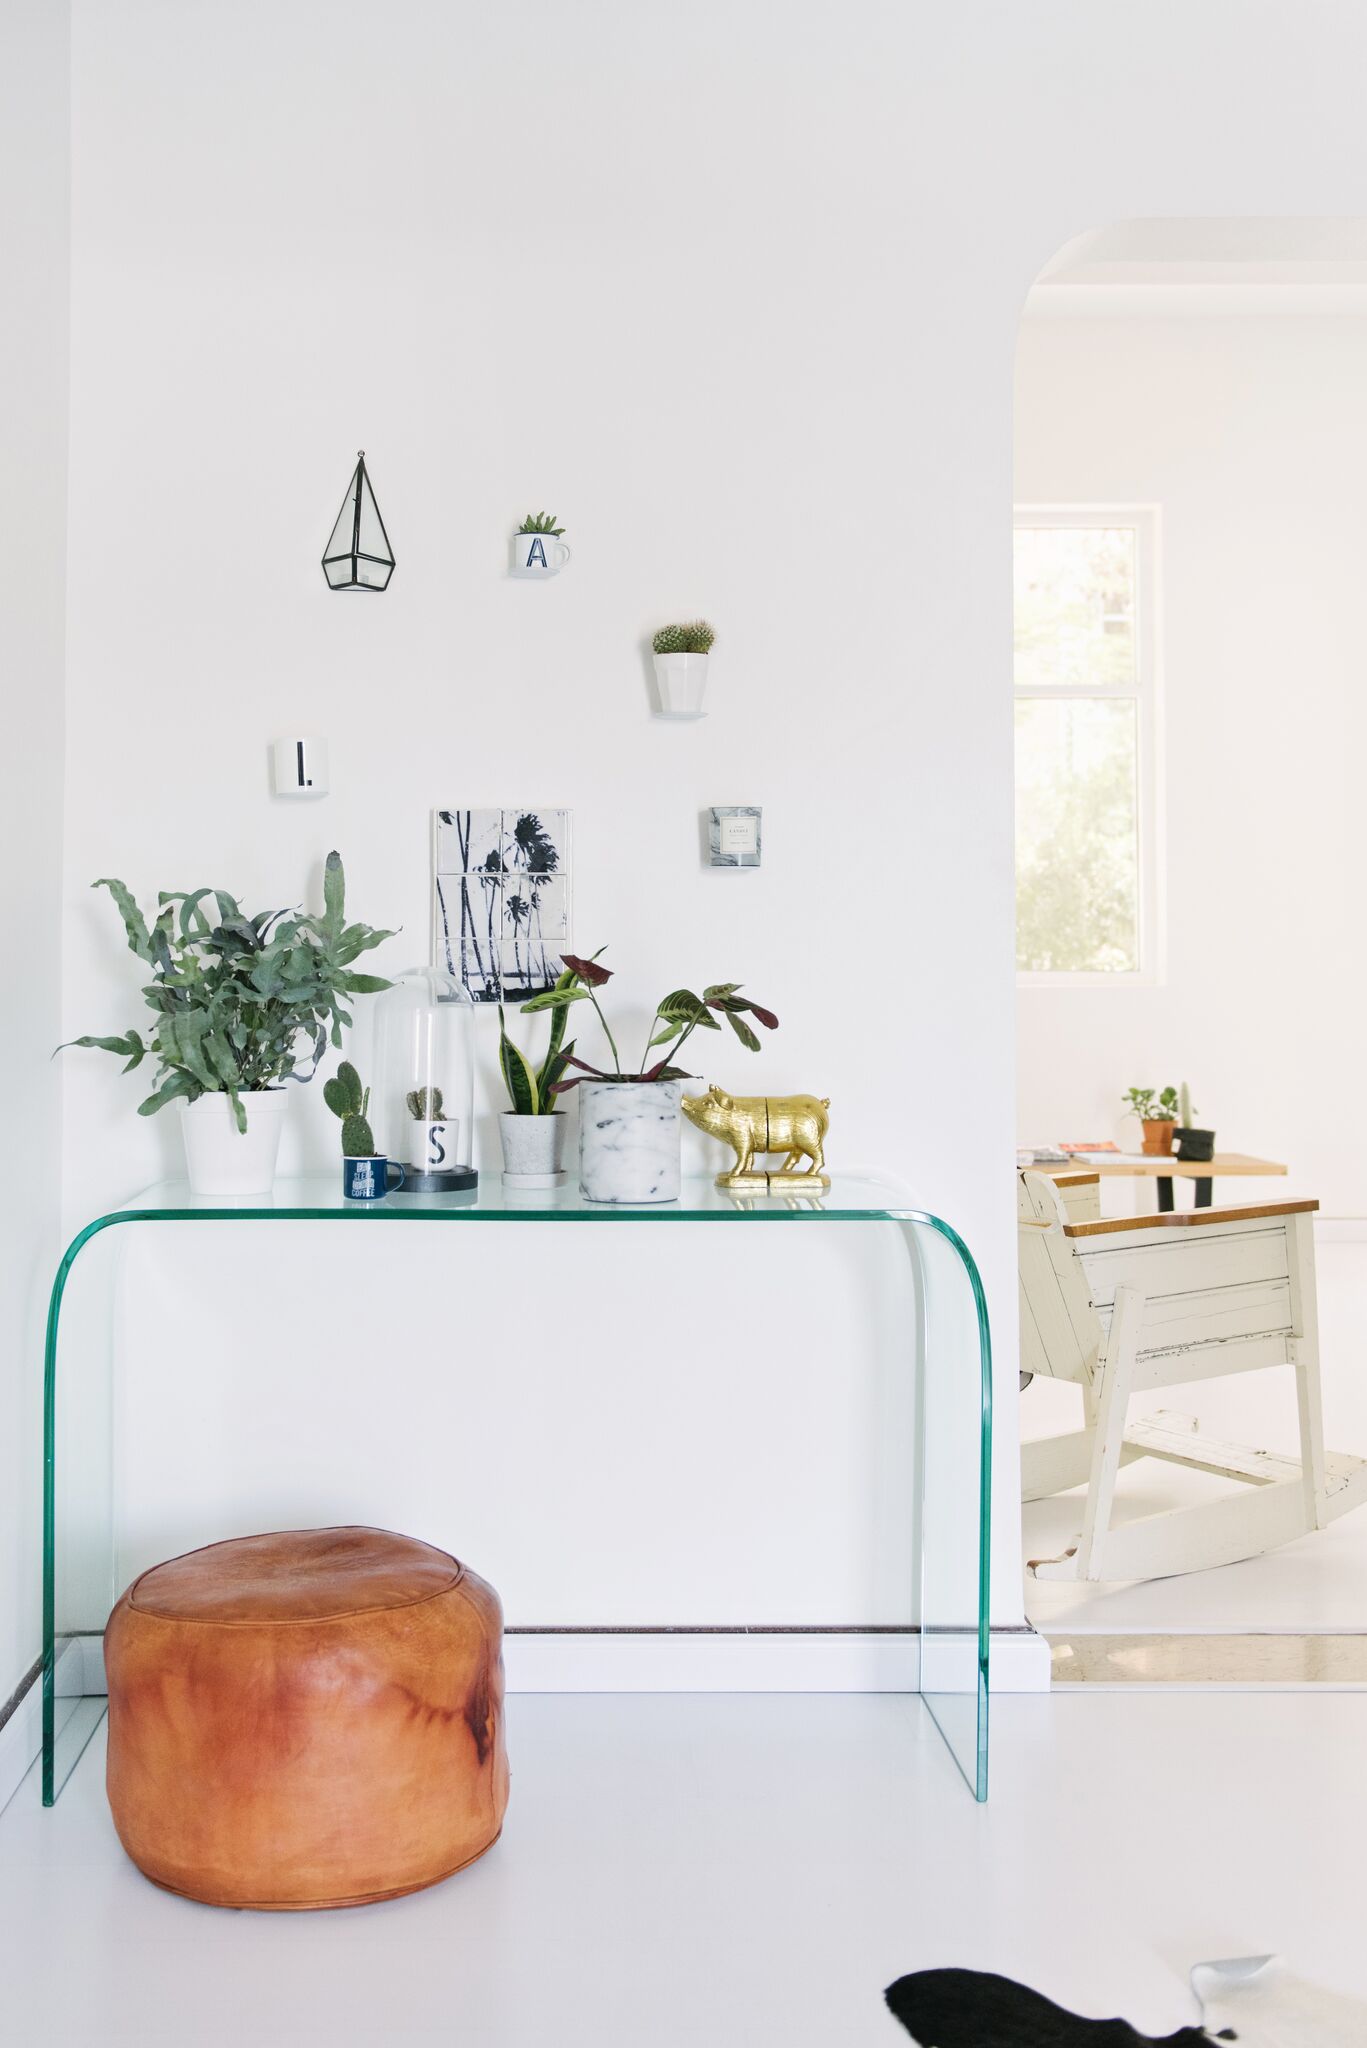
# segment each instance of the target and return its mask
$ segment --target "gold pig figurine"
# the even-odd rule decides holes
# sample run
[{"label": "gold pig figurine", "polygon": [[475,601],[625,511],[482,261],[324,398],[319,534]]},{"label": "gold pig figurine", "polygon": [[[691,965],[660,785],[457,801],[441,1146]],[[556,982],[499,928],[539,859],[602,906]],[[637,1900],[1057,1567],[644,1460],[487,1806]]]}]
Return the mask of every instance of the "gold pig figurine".
[{"label": "gold pig figurine", "polygon": [[[718,1176],[717,1187],[767,1192],[773,1182],[791,1185],[794,1179],[829,1189],[829,1179],[824,1170],[824,1142],[829,1122],[829,1099],[803,1095],[773,1098],[737,1098],[712,1084],[704,1095],[682,1098],[682,1111],[697,1128],[730,1144],[737,1157],[733,1171]],[[755,1155],[786,1154],[777,1174],[754,1170]],[[805,1158],[809,1163],[804,1173],[797,1173],[798,1161]]]}]

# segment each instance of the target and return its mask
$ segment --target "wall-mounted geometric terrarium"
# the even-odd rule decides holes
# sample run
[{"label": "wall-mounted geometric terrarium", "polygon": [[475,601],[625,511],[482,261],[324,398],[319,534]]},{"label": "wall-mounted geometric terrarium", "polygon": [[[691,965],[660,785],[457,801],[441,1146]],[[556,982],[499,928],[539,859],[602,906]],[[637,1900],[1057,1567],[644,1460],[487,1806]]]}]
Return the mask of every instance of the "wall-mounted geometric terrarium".
[{"label": "wall-mounted geometric terrarium", "polygon": [[370,481],[361,449],[348,492],[338,516],[322,562],[327,582],[333,590],[384,591],[396,564]]}]

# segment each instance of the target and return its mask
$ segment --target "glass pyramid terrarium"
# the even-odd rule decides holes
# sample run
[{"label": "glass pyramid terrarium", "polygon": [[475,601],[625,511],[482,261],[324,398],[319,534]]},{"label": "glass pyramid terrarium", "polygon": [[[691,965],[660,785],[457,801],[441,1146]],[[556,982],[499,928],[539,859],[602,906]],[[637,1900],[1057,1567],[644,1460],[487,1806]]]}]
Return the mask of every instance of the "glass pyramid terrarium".
[{"label": "glass pyramid terrarium", "polygon": [[385,590],[396,565],[361,451],[348,492],[338,516],[322,562],[329,586],[335,590]]}]

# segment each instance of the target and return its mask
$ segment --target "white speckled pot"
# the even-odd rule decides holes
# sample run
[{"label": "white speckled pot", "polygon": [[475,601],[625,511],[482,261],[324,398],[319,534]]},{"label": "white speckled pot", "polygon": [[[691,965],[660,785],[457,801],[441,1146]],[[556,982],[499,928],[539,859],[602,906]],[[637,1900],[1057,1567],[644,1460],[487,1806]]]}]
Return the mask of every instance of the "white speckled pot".
[{"label": "white speckled pot", "polygon": [[580,1190],[586,1200],[605,1203],[654,1204],[677,1199],[680,1191],[681,1085],[676,1081],[645,1082],[585,1081],[577,1090],[580,1104]]},{"label": "white speckled pot", "polygon": [[563,1165],[566,1130],[570,1119],[562,1112],[557,1111],[544,1115],[520,1115],[513,1112],[502,1112],[499,1119],[504,1165],[504,1183],[510,1187],[531,1189],[555,1187],[564,1180]]}]

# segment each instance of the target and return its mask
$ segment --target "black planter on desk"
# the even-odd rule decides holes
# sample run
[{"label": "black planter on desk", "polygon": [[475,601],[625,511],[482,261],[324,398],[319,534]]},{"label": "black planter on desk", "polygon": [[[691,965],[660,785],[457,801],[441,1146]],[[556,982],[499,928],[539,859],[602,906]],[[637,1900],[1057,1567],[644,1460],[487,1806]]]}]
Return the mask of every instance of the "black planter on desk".
[{"label": "black planter on desk", "polygon": [[1178,1126],[1173,1133],[1174,1150],[1179,1158],[1193,1162],[1205,1162],[1213,1159],[1215,1148],[1215,1132],[1211,1130]]}]

